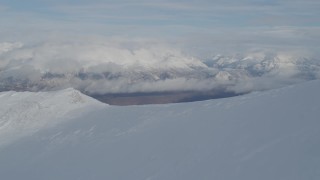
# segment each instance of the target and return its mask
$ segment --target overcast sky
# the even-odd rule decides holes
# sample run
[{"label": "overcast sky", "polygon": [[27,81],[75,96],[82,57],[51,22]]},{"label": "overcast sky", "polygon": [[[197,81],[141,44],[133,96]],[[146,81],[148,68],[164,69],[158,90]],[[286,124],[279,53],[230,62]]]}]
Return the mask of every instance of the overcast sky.
[{"label": "overcast sky", "polygon": [[50,37],[54,39],[58,36],[62,39],[68,36],[89,36],[120,37],[130,39],[144,38],[174,41],[200,52],[209,49],[214,49],[218,52],[227,49],[240,50],[251,48],[295,48],[318,49],[320,34],[320,0],[183,0],[137,0],[133,1],[125,0],[30,0],[26,1],[16,0],[0,0],[0,41],[23,41],[38,40]]},{"label": "overcast sky", "polygon": [[[191,59],[191,64],[206,60],[218,54],[234,56],[233,55],[245,54],[249,58],[252,54],[265,54],[260,56],[271,54],[285,57],[283,61],[287,62],[291,60],[291,57],[315,59],[319,60],[320,54],[320,0],[0,0],[0,78],[14,77],[36,81],[42,78],[42,72],[75,73],[84,68],[100,73],[99,68],[106,68],[102,64],[110,61],[126,66],[141,62],[142,65],[147,65],[148,63],[157,62],[153,66],[159,68],[159,63],[170,70],[175,64],[188,64],[185,60]],[[199,83],[207,86],[208,82],[205,81],[193,82],[191,83],[174,79],[172,82],[160,82],[159,88],[153,84],[137,85],[138,88],[157,87],[159,89],[163,84],[166,88],[176,89],[179,88],[177,80],[183,89],[185,86],[191,84],[192,88],[200,87]],[[126,83],[123,91],[132,90],[131,84]],[[168,63],[168,57],[174,57],[172,63]],[[270,81],[275,84],[278,74]],[[281,69],[282,73],[286,74],[288,71]],[[241,89],[245,83],[240,83]],[[110,84],[110,87],[115,87],[115,84]],[[109,87],[102,90],[109,90]],[[269,81],[264,80],[269,85]],[[257,85],[259,89],[262,85]]]}]

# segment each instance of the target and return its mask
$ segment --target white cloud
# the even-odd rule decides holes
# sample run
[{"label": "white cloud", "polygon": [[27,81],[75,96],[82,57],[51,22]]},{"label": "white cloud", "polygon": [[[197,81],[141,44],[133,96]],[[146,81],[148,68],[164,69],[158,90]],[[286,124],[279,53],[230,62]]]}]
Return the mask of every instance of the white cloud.
[{"label": "white cloud", "polygon": [[[221,82],[217,78],[213,80],[204,79],[203,68],[214,76],[219,70],[206,67],[200,60],[210,59],[218,53],[233,56],[247,56],[257,53],[253,57],[258,59],[263,57],[267,54],[287,54],[298,57],[320,57],[319,48],[320,30],[319,25],[319,2],[315,0],[297,1],[284,0],[275,2],[243,0],[235,1],[211,0],[187,1],[170,0],[106,1],[82,1],[76,4],[69,1],[50,0],[44,1],[36,8],[32,8],[31,4],[36,2],[30,0],[30,6],[16,8],[15,3],[8,7],[0,5],[0,12],[4,18],[0,18],[0,42],[9,42],[20,41],[25,42],[24,46],[18,43],[0,43],[0,80],[9,77],[28,79],[34,82],[41,80],[43,73],[50,72],[52,76],[59,74],[68,74],[63,78],[52,78],[49,83],[41,81],[46,87],[64,87],[70,84],[81,89],[90,91],[113,92],[120,91],[124,92],[164,90],[194,90],[214,88],[222,84],[232,90],[239,92],[257,88],[270,86],[274,79],[274,84],[281,84],[288,79],[295,81],[294,76],[300,72],[294,68],[286,67],[268,74],[272,77],[263,77],[261,81],[268,85],[261,85],[259,81],[242,76],[245,80],[234,79],[229,82]],[[119,72],[127,78],[119,78],[106,81],[98,78],[106,71],[116,74]],[[176,76],[162,80],[156,80],[163,69],[167,77],[173,69]],[[87,72],[92,73],[89,79],[74,77],[78,72]],[[147,73],[146,78],[153,79],[148,81],[136,81]],[[188,78],[184,76],[186,71],[191,71]],[[225,69],[220,70],[238,76]],[[130,73],[135,73],[136,77],[132,77]],[[176,69],[183,69],[182,73]]]},{"label": "white cloud", "polygon": [[13,43],[5,42],[4,43],[0,43],[0,55],[3,53],[10,51],[14,49],[19,48],[23,46],[23,44],[18,42],[17,43]]},{"label": "white cloud", "polygon": [[[133,41],[119,38],[104,39],[87,38],[89,39],[66,40],[54,40],[41,43],[27,44],[22,46],[21,43],[2,43],[4,49],[0,55],[0,85],[14,87],[50,90],[51,89],[59,89],[71,86],[89,93],[112,93],[178,91],[204,91],[214,89],[225,89],[229,91],[240,93],[256,90],[266,89],[304,80],[306,76],[313,76],[318,79],[319,75],[314,73],[320,71],[320,61],[311,61],[313,56],[307,52],[300,51],[268,50],[255,49],[244,53],[240,56],[226,57],[222,62],[226,66],[221,69],[206,65],[204,59],[201,60],[192,56],[192,52],[184,53],[188,50],[181,50],[171,47],[167,44],[158,42],[154,40],[137,39]],[[309,73],[299,69],[300,63],[304,68],[311,68]],[[300,57],[307,58],[307,65]],[[210,62],[217,65],[221,62]]]}]

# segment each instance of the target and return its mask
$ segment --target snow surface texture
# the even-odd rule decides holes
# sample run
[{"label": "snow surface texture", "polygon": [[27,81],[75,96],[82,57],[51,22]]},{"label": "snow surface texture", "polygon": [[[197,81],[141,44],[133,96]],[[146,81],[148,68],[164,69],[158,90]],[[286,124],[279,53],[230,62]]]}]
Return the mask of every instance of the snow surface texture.
[{"label": "snow surface texture", "polygon": [[[24,92],[18,93],[13,91],[0,93],[0,100],[1,104],[0,111],[0,146],[15,139],[34,133],[40,130],[44,127],[52,126],[62,121],[80,116],[83,113],[80,111],[87,111],[92,108],[98,106],[103,106],[94,100],[80,93],[79,91],[70,88],[56,92],[42,92],[36,93]],[[76,110],[76,114],[71,112]]]},{"label": "snow surface texture", "polygon": [[[53,93],[17,93],[11,92],[1,93],[1,131],[11,131],[12,133],[1,133],[0,138],[12,142],[0,145],[0,169],[1,179],[7,179],[60,180],[81,179],[146,180],[156,179],[167,180],[207,179],[224,180],[298,180],[304,179],[313,180],[320,180],[320,95],[320,80],[265,92],[258,92],[236,97],[181,104],[156,105],[123,107],[99,106],[97,102],[92,101],[88,102],[84,95],[80,95],[85,101],[82,107],[89,109],[86,113],[70,100],[70,90]],[[47,102],[46,107],[35,109],[22,105],[34,100],[34,104]],[[22,118],[18,113],[33,114],[34,118]],[[34,131],[17,139],[15,133],[24,133]],[[71,109],[76,116],[72,118],[67,115]],[[22,124],[28,124],[29,128],[20,128]],[[3,122],[10,123],[12,126],[5,126]],[[55,123],[58,118],[60,123]],[[6,111],[11,108],[15,110]]]}]

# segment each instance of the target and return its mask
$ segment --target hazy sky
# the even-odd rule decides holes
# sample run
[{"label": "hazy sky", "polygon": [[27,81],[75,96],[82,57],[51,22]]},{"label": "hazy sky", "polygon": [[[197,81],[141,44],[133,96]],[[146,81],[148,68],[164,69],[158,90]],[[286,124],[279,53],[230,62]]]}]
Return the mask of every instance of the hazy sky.
[{"label": "hazy sky", "polygon": [[[290,26],[297,27],[319,27],[320,23],[320,1],[316,0],[233,0],[186,0],[182,1],[176,0],[141,0],[131,1],[117,0],[115,1],[107,0],[30,0],[26,1],[16,0],[0,0],[1,23],[5,26],[11,26],[15,25],[37,30],[60,30],[77,24],[80,27],[74,31],[90,31],[94,32],[98,31],[97,27],[103,27],[105,35],[112,34],[120,34],[141,35],[145,33],[152,34],[152,32],[146,32],[150,29],[158,30],[153,35],[168,35],[204,31],[209,31],[218,28],[268,27]],[[176,32],[172,30],[178,30],[181,32]]]},{"label": "hazy sky", "polygon": [[0,41],[21,41],[36,40],[51,37],[56,38],[74,35],[87,36],[120,37],[130,39],[138,38],[174,40],[200,51],[207,48],[216,49],[216,51],[228,49],[240,50],[253,47],[270,48],[289,47],[315,49],[319,46],[318,40],[320,36],[320,0],[183,0],[137,0],[133,1],[125,0],[30,0],[26,1],[16,0],[0,0]]},{"label": "hazy sky", "polygon": [[[169,69],[178,64],[189,64],[185,60],[191,59],[195,63],[211,58],[217,54],[232,55],[244,54],[249,57],[253,54],[280,55],[285,63],[293,58],[317,57],[309,59],[319,59],[320,55],[320,0],[314,0],[183,0],[41,0],[0,0],[0,78],[13,77],[38,81],[44,72],[63,73],[76,73],[85,68],[89,71],[101,73],[101,68],[105,71],[111,66],[102,64],[111,61],[121,65],[140,63],[144,65],[151,63],[154,67],[159,68],[158,64],[163,65]],[[208,82],[188,82],[182,81],[181,87],[191,84],[192,88],[202,87],[198,83],[207,86]],[[172,82],[159,82],[172,89],[179,87],[175,78]],[[132,90],[132,85],[124,79],[124,91]],[[156,87],[154,84],[143,86],[138,83],[137,88],[145,88]],[[167,63],[170,56],[173,63]],[[282,73],[287,74],[286,70],[281,69]],[[115,87],[114,83],[109,87]],[[97,89],[95,85],[93,89]]]}]

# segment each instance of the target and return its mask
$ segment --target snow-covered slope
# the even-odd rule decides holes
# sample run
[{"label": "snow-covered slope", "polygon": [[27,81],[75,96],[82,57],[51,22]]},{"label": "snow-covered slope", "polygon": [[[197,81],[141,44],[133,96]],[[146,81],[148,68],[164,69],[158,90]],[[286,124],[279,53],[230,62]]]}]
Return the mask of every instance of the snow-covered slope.
[{"label": "snow-covered slope", "polygon": [[[91,105],[85,107],[89,109],[85,114],[81,109],[74,108],[73,114],[83,114],[73,118],[67,118],[54,126],[43,125],[39,128],[35,126],[36,132],[12,141],[12,143],[0,146],[0,171],[1,179],[31,179],[62,180],[79,179],[88,180],[111,179],[115,180],[126,179],[149,180],[153,179],[170,180],[186,179],[231,180],[299,180],[303,179],[316,180],[320,179],[320,95],[320,81],[312,81],[307,83],[280,89],[263,92],[259,92],[237,97],[181,104],[143,106],[115,107],[111,106],[96,108]],[[15,112],[22,112],[26,107],[18,104],[24,104],[26,98],[10,103],[4,103],[12,100],[11,94],[24,97],[26,93],[1,93],[1,109],[13,107],[20,107]],[[55,104],[48,104],[48,108],[61,106],[65,108],[65,103],[70,105],[69,97],[57,99],[59,95],[65,92],[45,94],[45,99]],[[44,94],[32,94],[34,101],[43,99]],[[24,122],[21,116],[14,117],[11,112],[11,121]],[[34,116],[44,113],[45,108],[39,108]],[[9,141],[13,138],[6,134],[5,139]],[[0,116],[4,117],[5,113],[2,109]],[[50,122],[56,118],[49,115]],[[5,130],[7,126],[2,126],[1,131]]]}]

